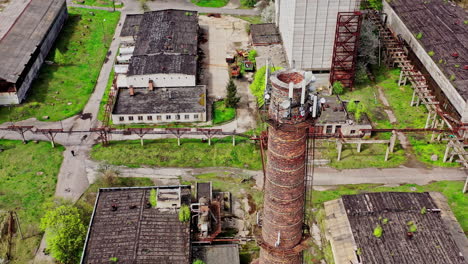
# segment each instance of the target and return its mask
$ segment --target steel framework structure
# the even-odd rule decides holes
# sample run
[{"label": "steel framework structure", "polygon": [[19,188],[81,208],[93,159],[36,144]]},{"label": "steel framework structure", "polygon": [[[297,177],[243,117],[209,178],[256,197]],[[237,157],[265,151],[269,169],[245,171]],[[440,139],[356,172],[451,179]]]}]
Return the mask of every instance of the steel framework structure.
[{"label": "steel framework structure", "polygon": [[357,11],[355,12],[338,12],[332,61],[332,64],[330,76],[330,85],[338,81],[341,82],[344,86],[349,88],[353,87],[357,56],[358,47],[362,18],[362,13]]}]

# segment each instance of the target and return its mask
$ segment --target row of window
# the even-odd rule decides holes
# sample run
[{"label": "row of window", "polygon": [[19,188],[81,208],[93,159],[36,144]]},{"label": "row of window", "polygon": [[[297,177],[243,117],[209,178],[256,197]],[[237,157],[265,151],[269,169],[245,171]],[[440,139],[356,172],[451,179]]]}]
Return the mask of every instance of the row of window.
[{"label": "row of window", "polygon": [[[156,120],[158,121],[162,121],[164,116],[165,118],[164,120],[172,120],[173,115],[165,115],[165,116],[160,115],[156,115]],[[146,118],[147,121],[151,121],[153,120],[153,116],[151,115],[146,116]],[[184,120],[188,120],[190,119],[190,115],[188,114],[184,114],[186,115],[183,115]],[[181,115],[177,114],[173,117],[175,117],[175,120],[181,120]],[[137,120],[139,121],[143,121],[144,120],[144,116],[137,116]],[[127,119],[129,121],[134,121],[134,116],[128,116]],[[124,116],[120,116],[119,119],[119,121],[125,121],[125,117]],[[194,114],[193,117],[193,119],[198,119],[199,117],[199,115],[198,114]]]},{"label": "row of window", "polygon": [[[175,77],[168,77],[168,79],[175,79]],[[158,80],[161,79],[157,77],[153,79]],[[135,77],[132,79],[136,81],[137,78]],[[160,78],[164,80],[167,78],[165,77]],[[182,77],[177,77],[177,79],[180,79],[184,77]],[[188,79],[188,76],[186,76],[185,79]],[[141,78],[141,80],[143,80],[146,78]]]}]

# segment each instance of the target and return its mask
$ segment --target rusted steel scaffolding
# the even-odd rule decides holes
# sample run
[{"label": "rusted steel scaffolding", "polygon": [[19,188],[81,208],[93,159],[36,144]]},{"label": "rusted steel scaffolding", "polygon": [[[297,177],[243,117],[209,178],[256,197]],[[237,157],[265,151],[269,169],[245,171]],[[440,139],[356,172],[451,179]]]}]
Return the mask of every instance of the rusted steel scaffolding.
[{"label": "rusted steel scaffolding", "polygon": [[330,78],[330,85],[338,81],[342,83],[346,87],[351,88],[354,84],[354,80],[360,32],[362,17],[362,13],[357,11],[355,12],[340,12],[338,13],[334,45]]}]

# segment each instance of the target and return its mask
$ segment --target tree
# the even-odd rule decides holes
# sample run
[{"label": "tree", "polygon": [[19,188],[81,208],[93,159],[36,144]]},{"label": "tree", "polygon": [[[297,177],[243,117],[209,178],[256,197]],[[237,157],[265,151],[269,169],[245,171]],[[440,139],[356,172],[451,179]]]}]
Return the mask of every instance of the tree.
[{"label": "tree", "polygon": [[186,205],[182,205],[179,211],[179,215],[178,215],[180,223],[181,222],[188,222],[190,219],[190,208]]},{"label": "tree", "polygon": [[367,111],[367,110],[364,104],[363,103],[359,103],[361,104],[358,104],[355,112],[355,116],[356,122],[359,122],[361,120],[363,113],[364,115]]},{"label": "tree", "polygon": [[45,215],[41,220],[40,228],[46,232],[46,239],[47,245],[52,257],[61,262],[66,264],[71,263],[76,263],[79,261],[86,234],[86,228],[81,218],[80,211],[74,206],[69,204],[67,205],[62,205],[54,209],[47,211]]},{"label": "tree", "polygon": [[276,17],[275,4],[274,2],[270,2],[269,5],[264,8],[261,13],[261,17],[263,22],[266,23],[274,23]]},{"label": "tree", "polygon": [[345,89],[343,85],[340,81],[337,81],[333,83],[332,88],[332,93],[339,95],[343,94],[345,90]]},{"label": "tree", "polygon": [[225,103],[226,107],[236,108],[239,101],[240,101],[240,97],[237,96],[237,87],[232,79],[230,79],[228,83],[226,88],[227,90],[227,96],[225,100]]},{"label": "tree", "polygon": [[355,101],[353,100],[351,100],[347,105],[347,111],[350,113],[355,113],[357,109],[357,105]]},{"label": "tree", "polygon": [[368,66],[371,65],[377,64],[378,60],[378,53],[379,39],[377,33],[376,35],[377,30],[376,26],[372,22],[368,20],[363,20],[361,27],[359,42],[357,63],[357,67],[355,79],[357,83],[364,83],[368,81],[367,70]]}]

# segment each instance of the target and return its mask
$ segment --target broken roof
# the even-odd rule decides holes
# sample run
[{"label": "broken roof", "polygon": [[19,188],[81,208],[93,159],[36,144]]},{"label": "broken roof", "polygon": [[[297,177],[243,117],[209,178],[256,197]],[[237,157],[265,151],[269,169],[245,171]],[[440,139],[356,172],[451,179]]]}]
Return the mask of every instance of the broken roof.
[{"label": "broken roof", "polygon": [[135,47],[134,55],[148,55],[164,53],[169,54],[187,54],[196,55],[198,50],[198,17],[197,12],[182,10],[171,10],[166,10],[147,12],[144,13],[143,18],[140,24]]},{"label": "broken roof", "polygon": [[119,90],[113,112],[113,114],[153,114],[176,113],[200,113],[206,111],[206,87],[202,85],[191,87],[156,88],[154,91],[150,91],[146,88],[134,88],[135,95],[131,96],[128,90],[124,88]]},{"label": "broken roof", "polygon": [[[417,34],[422,33],[422,37],[418,40],[427,52],[434,52],[432,58],[442,70],[449,79],[451,79],[457,90],[464,99],[468,99],[468,70],[464,69],[465,65],[468,65],[468,25],[464,24],[468,17],[467,13],[460,7],[450,1],[435,0],[431,1],[397,0],[391,0],[389,4],[413,34]],[[451,55],[455,53],[459,54],[457,58]]]},{"label": "broken roof", "polygon": [[[360,252],[359,256],[362,263],[391,264],[397,263],[406,264],[466,264],[465,260],[455,242],[441,218],[440,211],[428,193],[415,193],[384,192],[380,193],[370,193],[355,195],[344,195],[342,199],[351,227],[355,242]],[[408,222],[413,222],[416,226],[417,230],[411,239],[407,237]],[[382,236],[378,238],[373,235],[374,230],[379,224],[383,230]],[[424,207],[427,213],[421,213]]]},{"label": "broken roof", "polygon": [[138,32],[141,21],[142,20],[144,15],[142,14],[127,14],[125,18],[125,21],[122,28],[120,36],[122,37],[133,36],[137,37],[136,36]]},{"label": "broken roof", "polygon": [[215,245],[197,246],[193,246],[192,249],[193,255],[193,259],[198,259],[202,261],[207,264],[240,264],[239,250],[239,246],[236,244],[225,244],[223,245]]},{"label": "broken roof", "polygon": [[263,45],[280,44],[281,42],[281,38],[277,28],[274,23],[266,23],[262,24],[251,24],[250,26],[250,30],[252,38],[253,45]]},{"label": "broken roof", "polygon": [[173,55],[159,54],[161,55],[143,56],[137,56],[133,55],[130,60],[128,71],[128,76],[136,75],[155,74],[177,74],[196,75],[197,69],[197,59],[196,55]]},{"label": "broken roof", "polygon": [[25,7],[5,34],[0,40],[0,56],[1,60],[0,67],[0,78],[12,83],[16,83],[28,63],[40,44],[47,35],[56,18],[65,4],[65,0],[32,0]]},{"label": "broken roof", "polygon": [[[109,263],[110,258],[116,257],[119,263],[141,263],[190,264],[190,228],[188,223],[179,222],[177,208],[157,208],[147,207],[151,189],[181,189],[183,203],[187,204],[190,200],[190,186],[163,186],[156,187],[107,188],[99,190],[85,245],[83,258],[81,263]],[[116,208],[114,211],[113,204]]]}]

